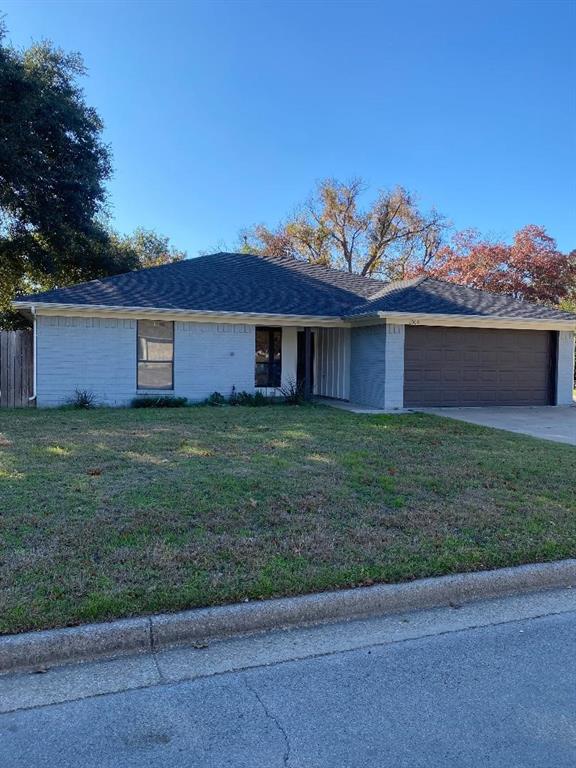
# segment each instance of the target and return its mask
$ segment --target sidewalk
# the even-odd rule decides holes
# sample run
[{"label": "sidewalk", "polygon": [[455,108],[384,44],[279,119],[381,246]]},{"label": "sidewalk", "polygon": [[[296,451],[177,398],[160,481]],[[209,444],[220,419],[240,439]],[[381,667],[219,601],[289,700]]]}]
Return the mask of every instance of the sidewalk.
[{"label": "sidewalk", "polygon": [[382,764],[414,768],[444,768],[457,765],[469,768],[523,768],[532,765],[566,768],[573,765],[574,745],[569,723],[573,713],[576,674],[573,659],[576,646],[576,589],[560,589],[436,609],[217,641],[203,648],[180,648],[108,661],[86,663],[53,669],[41,674],[22,673],[0,677],[0,764],[5,768],[73,768],[128,768],[150,764],[164,768],[273,768],[277,766],[314,766],[318,768],[381,768]]}]

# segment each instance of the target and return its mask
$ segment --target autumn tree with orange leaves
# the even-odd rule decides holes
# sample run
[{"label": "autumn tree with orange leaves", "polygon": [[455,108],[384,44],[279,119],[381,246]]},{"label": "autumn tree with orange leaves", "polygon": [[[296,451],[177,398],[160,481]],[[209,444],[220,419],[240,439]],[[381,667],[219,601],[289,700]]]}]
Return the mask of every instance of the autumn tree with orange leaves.
[{"label": "autumn tree with orange leaves", "polygon": [[404,277],[412,277],[422,273],[445,280],[522,299],[556,305],[569,300],[576,291],[576,253],[564,254],[559,251],[555,240],[541,226],[527,225],[516,232],[511,244],[484,240],[475,229],[457,233],[449,244],[439,248],[427,265],[408,264]]}]

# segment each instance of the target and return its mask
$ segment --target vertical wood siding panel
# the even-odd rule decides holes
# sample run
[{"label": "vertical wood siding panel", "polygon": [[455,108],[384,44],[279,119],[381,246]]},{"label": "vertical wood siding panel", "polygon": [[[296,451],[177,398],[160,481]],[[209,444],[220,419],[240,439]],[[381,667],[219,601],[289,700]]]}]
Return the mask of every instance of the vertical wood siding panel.
[{"label": "vertical wood siding panel", "polygon": [[32,393],[32,348],[33,340],[32,333],[28,331],[0,331],[0,407],[10,408],[19,407],[29,407],[32,403],[28,400]]}]

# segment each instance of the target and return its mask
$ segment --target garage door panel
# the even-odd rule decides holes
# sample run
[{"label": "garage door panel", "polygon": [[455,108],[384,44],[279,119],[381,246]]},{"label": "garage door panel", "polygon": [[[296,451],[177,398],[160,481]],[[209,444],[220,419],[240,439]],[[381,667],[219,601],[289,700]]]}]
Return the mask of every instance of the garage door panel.
[{"label": "garage door panel", "polygon": [[497,382],[499,389],[510,389],[523,390],[523,382],[522,380],[515,371],[500,371],[498,374]]},{"label": "garage door panel", "polygon": [[483,387],[483,389],[487,389],[498,385],[499,376],[499,372],[496,368],[490,367],[494,364],[492,362],[489,367],[483,367],[481,366],[475,370],[470,371],[475,377],[475,383],[474,387],[475,389],[478,383],[488,386]]},{"label": "garage door panel", "polygon": [[431,371],[430,380],[430,386],[432,387],[441,385],[443,380],[443,374],[442,370],[435,369]]},{"label": "garage door panel", "polygon": [[426,351],[424,355],[421,357],[427,365],[433,365],[441,363],[443,359],[443,355],[442,350],[438,349],[432,349]]},{"label": "garage door panel", "polygon": [[546,405],[551,403],[552,381],[552,359],[554,347],[554,334],[546,331],[519,331],[488,329],[425,327],[408,326],[406,330],[405,353],[405,403],[407,407],[432,406],[533,405]]},{"label": "garage door panel", "polygon": [[462,372],[462,382],[469,386],[474,387],[477,379],[477,375],[476,371],[469,367],[465,367]]}]

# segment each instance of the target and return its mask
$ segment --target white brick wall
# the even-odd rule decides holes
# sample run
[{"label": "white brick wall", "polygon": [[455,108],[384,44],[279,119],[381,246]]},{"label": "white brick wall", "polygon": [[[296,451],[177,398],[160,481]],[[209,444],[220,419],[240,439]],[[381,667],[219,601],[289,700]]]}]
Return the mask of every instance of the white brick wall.
[{"label": "white brick wall", "polygon": [[[37,318],[37,383],[38,407],[64,404],[73,395],[75,388],[93,391],[98,403],[109,405],[126,405],[138,394],[146,394],[136,388],[136,320],[43,316]],[[192,401],[201,400],[216,390],[228,397],[234,385],[237,391],[254,391],[255,352],[255,329],[254,325],[186,322],[174,322],[174,391],[151,390],[154,395],[166,394],[186,397]],[[296,376],[296,328],[286,327],[283,331],[282,356],[282,385]]]},{"label": "white brick wall", "polygon": [[571,405],[573,401],[574,373],[574,346],[575,336],[573,332],[566,332],[562,331],[558,333],[558,354],[556,390],[557,402],[558,405]]},{"label": "white brick wall", "polygon": [[254,326],[246,325],[185,322],[175,322],[174,374],[174,395],[186,397],[193,401],[202,400],[213,392],[218,391],[225,396],[229,396],[233,386],[239,391],[254,391],[255,357],[255,337]]},{"label": "white brick wall", "polygon": [[134,396],[136,387],[136,320],[45,316],[37,316],[37,403],[39,407],[64,404],[76,388],[91,390],[99,402],[114,405],[126,403]]}]

